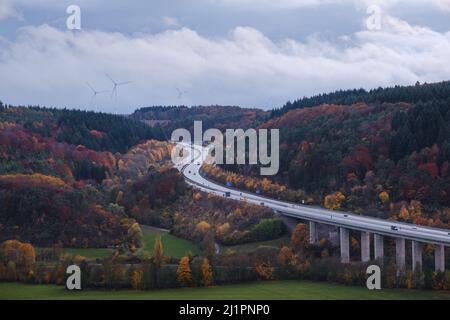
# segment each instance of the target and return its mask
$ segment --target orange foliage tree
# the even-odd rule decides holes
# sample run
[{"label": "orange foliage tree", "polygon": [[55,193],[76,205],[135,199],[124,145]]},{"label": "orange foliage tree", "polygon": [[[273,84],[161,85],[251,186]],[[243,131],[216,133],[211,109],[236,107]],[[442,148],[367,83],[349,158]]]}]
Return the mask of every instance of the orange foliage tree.
[{"label": "orange foliage tree", "polygon": [[179,265],[176,272],[176,277],[177,281],[180,286],[188,286],[192,284],[192,273],[189,262],[189,257],[185,256],[180,259]]},{"label": "orange foliage tree", "polygon": [[30,244],[21,242],[16,240],[7,240],[1,244],[0,249],[0,261],[3,266],[7,269],[13,270],[13,271],[9,280],[22,280],[27,278],[33,275],[36,262],[36,255],[34,247]]},{"label": "orange foliage tree", "polygon": [[255,270],[259,277],[263,280],[268,280],[273,278],[273,274],[275,269],[268,263],[260,263],[255,266]]},{"label": "orange foliage tree", "polygon": [[291,246],[294,250],[299,251],[301,251],[309,247],[310,243],[309,242],[309,232],[308,228],[306,224],[297,224],[295,229],[291,237]]}]

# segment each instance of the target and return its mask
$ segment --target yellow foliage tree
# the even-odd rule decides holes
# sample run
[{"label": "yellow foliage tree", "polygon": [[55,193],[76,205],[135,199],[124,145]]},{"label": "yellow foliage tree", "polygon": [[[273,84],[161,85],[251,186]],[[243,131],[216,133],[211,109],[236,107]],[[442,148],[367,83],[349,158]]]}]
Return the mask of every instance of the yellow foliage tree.
[{"label": "yellow foliage tree", "polygon": [[324,204],[325,208],[329,209],[330,210],[337,210],[341,209],[342,202],[345,200],[345,196],[340,192],[336,192],[336,193],[329,195],[328,194],[325,198]]},{"label": "yellow foliage tree", "polygon": [[202,277],[201,281],[203,286],[206,287],[210,286],[212,283],[213,279],[213,275],[209,262],[207,258],[204,258],[202,262],[201,269],[201,273]]},{"label": "yellow foliage tree", "polygon": [[143,273],[144,272],[136,270],[138,271],[134,271],[131,278],[131,284],[133,289],[136,290],[140,289],[142,286]]},{"label": "yellow foliage tree", "polygon": [[189,286],[192,282],[192,272],[189,263],[189,257],[185,256],[180,259],[179,265],[177,269],[176,274],[177,281],[180,286]]},{"label": "yellow foliage tree", "polygon": [[195,192],[193,195],[193,199],[196,201],[198,201],[202,199],[202,196],[200,192]]},{"label": "yellow foliage tree", "polygon": [[216,232],[217,237],[219,237],[223,236],[227,233],[229,232],[230,228],[230,224],[227,222],[222,224],[217,227]]},{"label": "yellow foliage tree", "polygon": [[413,220],[422,216],[422,206],[421,202],[416,200],[412,200],[410,203],[409,210],[410,216]]},{"label": "yellow foliage tree", "polygon": [[232,213],[233,216],[237,218],[240,218],[242,215],[242,210],[240,208],[236,208]]},{"label": "yellow foliage tree", "polygon": [[160,237],[159,237],[155,239],[153,254],[153,261],[157,268],[161,268],[164,263],[165,258],[164,255],[164,251],[162,241]]},{"label": "yellow foliage tree", "polygon": [[[7,266],[11,266],[10,270],[14,269],[14,272],[10,272],[23,279],[29,277],[33,272],[35,266],[36,260],[36,255],[34,247],[30,244],[25,243],[15,240],[7,240],[1,244],[0,249],[0,260]],[[17,280],[15,279],[9,279],[12,280]]]},{"label": "yellow foliage tree", "polygon": [[127,231],[128,233],[130,244],[130,251],[134,252],[138,249],[137,248],[142,246],[142,231],[139,224],[136,222],[132,222]]},{"label": "yellow foliage tree", "polygon": [[196,226],[197,230],[198,230],[203,233],[205,233],[211,229],[211,225],[207,222],[206,221],[203,221],[199,222]]},{"label": "yellow foliage tree", "polygon": [[269,189],[271,185],[271,181],[266,178],[264,178],[261,182],[261,186],[264,191],[270,190]]},{"label": "yellow foliage tree", "polygon": [[385,191],[384,191],[379,194],[379,198],[382,203],[384,203],[388,202],[390,198],[388,193]]}]

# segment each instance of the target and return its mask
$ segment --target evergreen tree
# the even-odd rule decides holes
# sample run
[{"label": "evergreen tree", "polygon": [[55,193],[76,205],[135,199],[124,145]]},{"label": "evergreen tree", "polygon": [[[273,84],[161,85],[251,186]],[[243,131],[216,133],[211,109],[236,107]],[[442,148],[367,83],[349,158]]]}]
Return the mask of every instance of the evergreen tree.
[{"label": "evergreen tree", "polygon": [[179,265],[177,269],[176,274],[177,281],[180,286],[188,286],[192,284],[192,272],[189,263],[189,257],[187,256],[183,256],[185,257],[182,257],[179,263]]}]

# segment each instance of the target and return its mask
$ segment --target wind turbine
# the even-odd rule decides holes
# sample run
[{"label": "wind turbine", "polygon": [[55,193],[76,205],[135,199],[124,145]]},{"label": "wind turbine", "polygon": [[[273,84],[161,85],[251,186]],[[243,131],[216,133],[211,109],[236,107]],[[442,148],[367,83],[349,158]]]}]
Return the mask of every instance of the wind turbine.
[{"label": "wind turbine", "polygon": [[93,93],[93,94],[91,98],[91,103],[90,101],[91,106],[96,107],[96,99],[98,94],[100,94],[104,93],[109,92],[108,90],[104,90],[100,91],[95,90],[90,84],[89,82],[86,82],[87,86],[90,88]]},{"label": "wind turbine", "polygon": [[183,91],[177,87],[176,89],[178,93],[178,99],[181,99],[183,95],[188,93],[187,91]]},{"label": "wind turbine", "polygon": [[113,84],[113,88],[111,94],[111,100],[114,96],[117,101],[117,89],[118,87],[124,85],[129,84],[133,81],[117,82],[110,76],[110,75],[106,73],[105,75],[106,75]]}]

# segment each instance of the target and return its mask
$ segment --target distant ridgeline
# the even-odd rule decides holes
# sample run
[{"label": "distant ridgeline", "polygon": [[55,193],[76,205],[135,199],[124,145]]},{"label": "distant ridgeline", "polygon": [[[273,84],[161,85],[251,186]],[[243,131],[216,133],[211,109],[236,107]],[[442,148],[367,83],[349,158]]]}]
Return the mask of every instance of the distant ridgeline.
[{"label": "distant ridgeline", "polygon": [[22,125],[27,129],[44,137],[53,137],[60,142],[66,142],[73,145],[82,145],[90,149],[98,151],[105,151],[125,153],[128,149],[142,141],[153,139],[159,140],[163,140],[163,135],[158,126],[153,128],[141,122],[125,116],[88,111],[48,108],[29,106],[31,107],[19,107],[5,106],[0,101],[0,121],[12,122]]},{"label": "distant ridgeline", "polygon": [[318,106],[324,104],[351,105],[357,103],[392,103],[399,102],[416,103],[420,101],[428,101],[434,99],[445,99],[450,97],[450,81],[431,84],[423,84],[417,83],[413,86],[397,86],[389,88],[379,88],[368,91],[364,89],[340,90],[332,93],[322,94],[310,97],[305,97],[295,101],[286,103],[282,108],[272,110],[271,117],[277,117],[291,110]]},{"label": "distant ridgeline", "polygon": [[232,106],[198,106],[194,107],[178,106],[156,106],[152,107],[147,107],[136,110],[130,117],[137,120],[143,121],[150,125],[163,128],[169,138],[172,131],[178,128],[184,128],[192,131],[194,121],[202,121],[204,130],[211,128],[223,129],[230,128],[241,128],[245,129],[250,127],[254,127],[263,122],[268,118],[269,113],[259,109],[249,109]]}]

